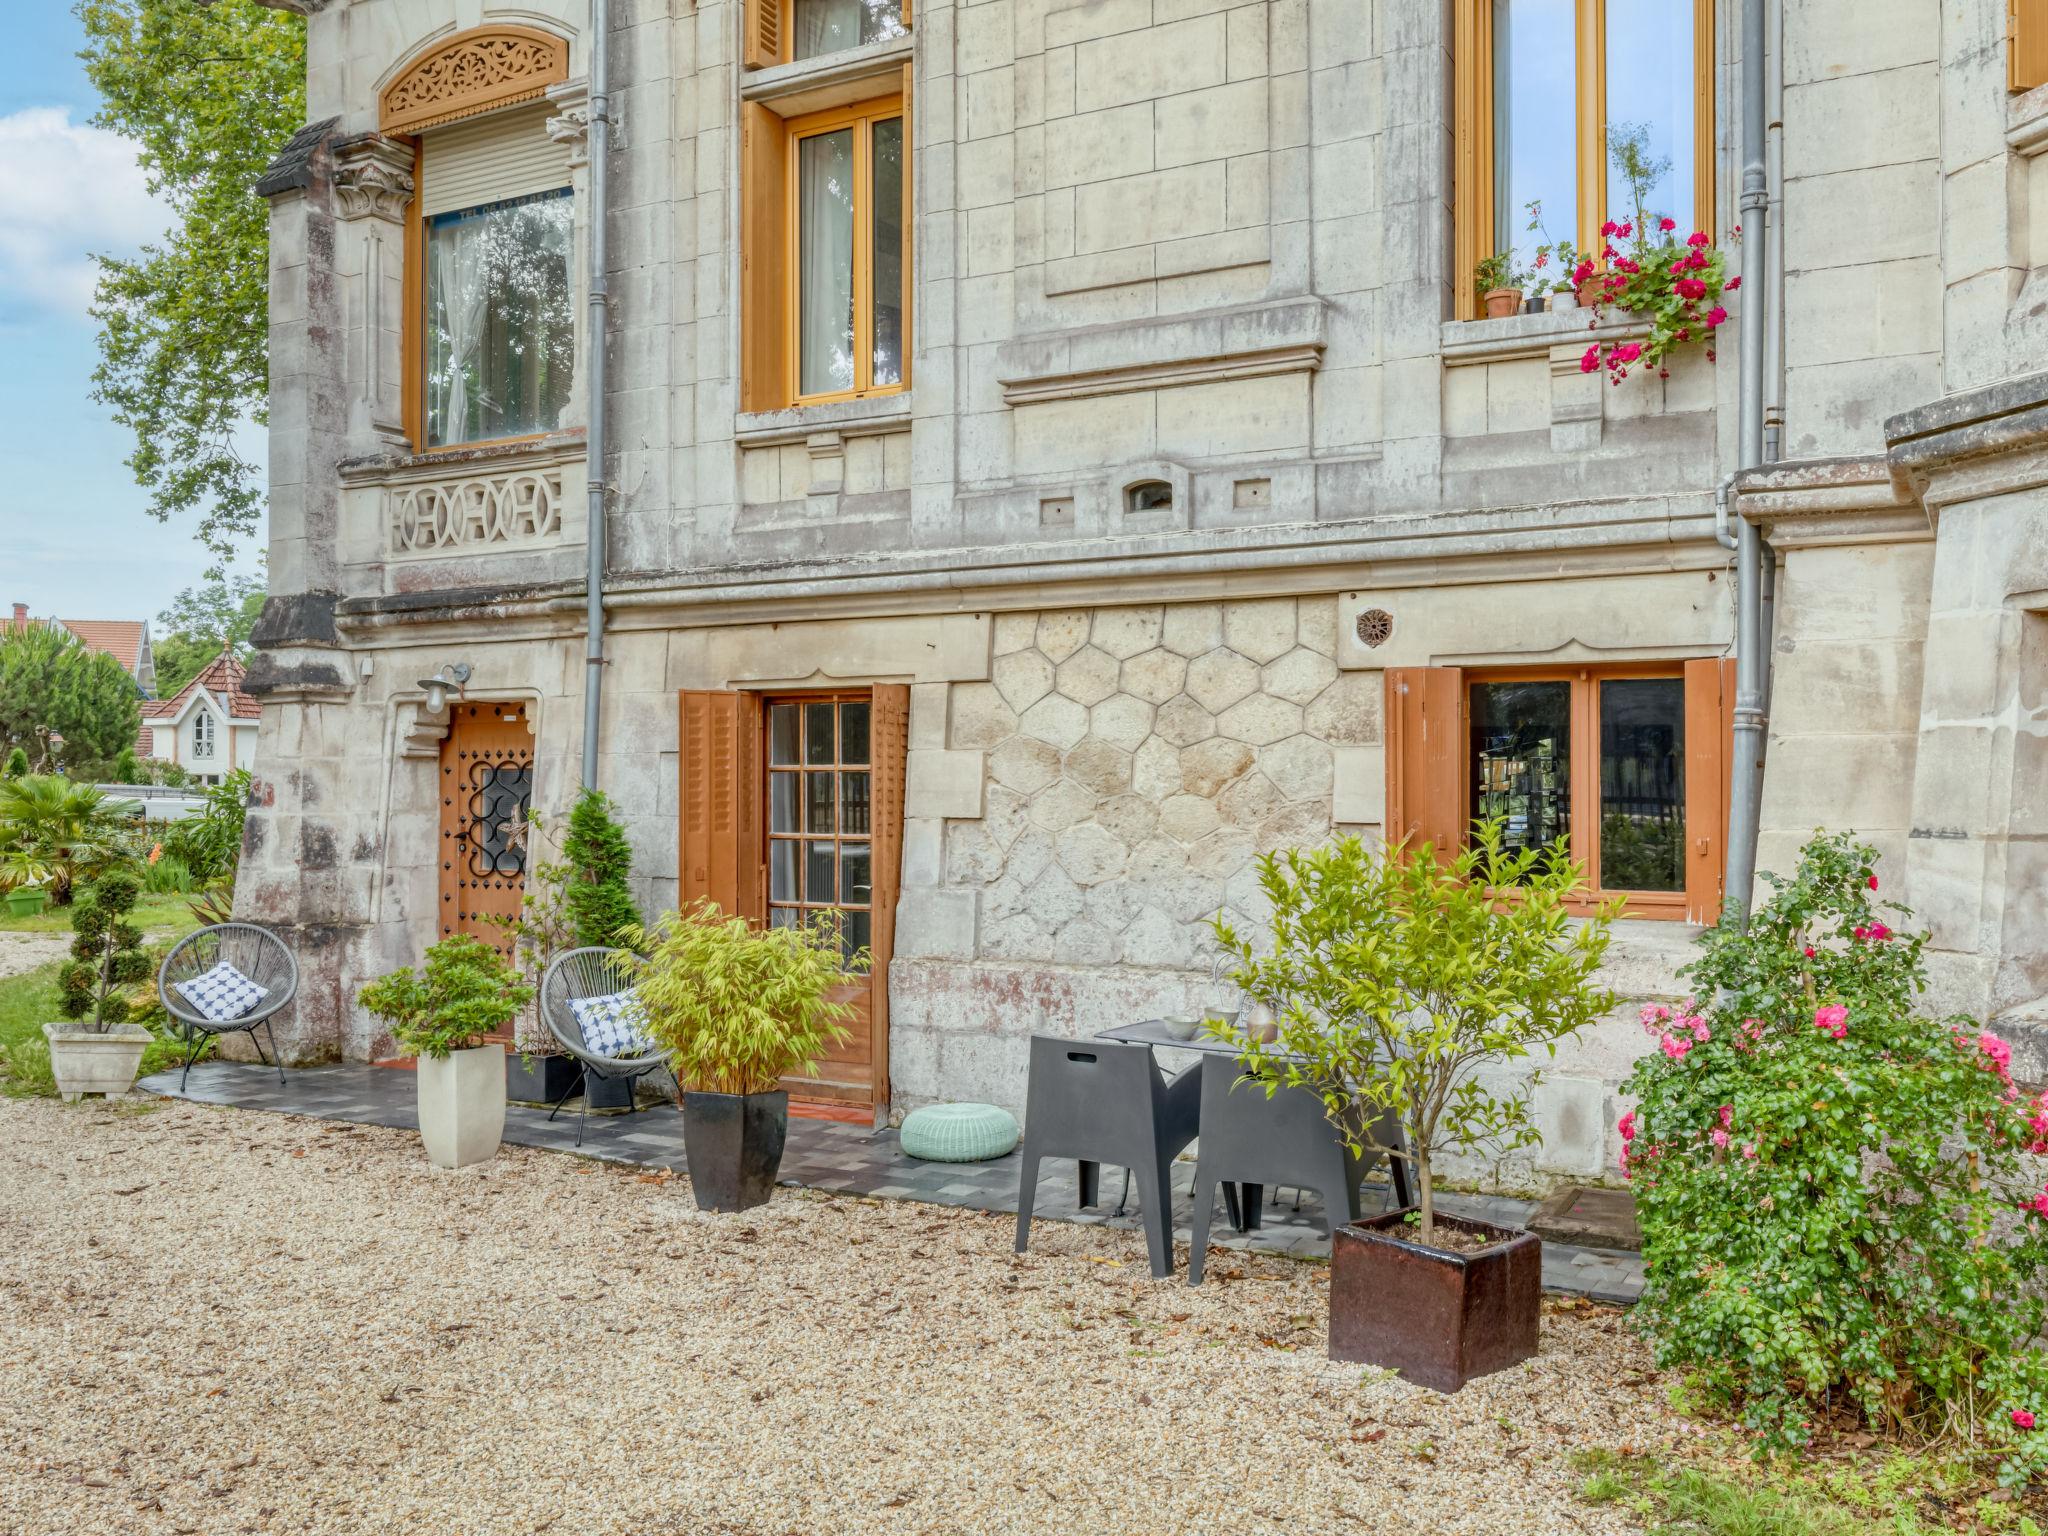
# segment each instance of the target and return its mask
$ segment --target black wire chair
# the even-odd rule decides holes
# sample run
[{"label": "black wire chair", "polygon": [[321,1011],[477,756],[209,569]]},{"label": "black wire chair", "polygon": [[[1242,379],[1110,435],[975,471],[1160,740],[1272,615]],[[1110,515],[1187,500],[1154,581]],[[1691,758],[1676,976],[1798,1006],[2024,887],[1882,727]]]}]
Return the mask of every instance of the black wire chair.
[{"label": "black wire chair", "polygon": [[[538,1006],[541,1020],[561,1049],[578,1063],[579,1074],[551,1107],[550,1120],[589,1077],[605,1080],[627,1079],[637,1084],[638,1079],[670,1069],[665,1051],[651,1043],[639,1053],[609,1057],[591,1049],[569,1004],[573,1000],[584,1000],[618,993],[632,987],[631,975],[618,964],[619,950],[588,946],[563,953],[548,966],[541,983]],[[581,1145],[588,1114],[587,1093],[580,1114],[576,1145]],[[629,1112],[638,1113],[637,1096]]]},{"label": "black wire chair", "polygon": [[[209,1038],[239,1032],[247,1032],[261,1062],[276,1067],[282,1084],[285,1079],[270,1020],[294,1001],[300,973],[290,949],[273,932],[252,924],[233,922],[200,928],[182,939],[164,960],[157,977],[159,997],[186,1049],[179,1090],[183,1093],[190,1068]],[[267,993],[249,1012],[228,1020],[209,1020],[176,990],[177,984],[194,980],[224,961]],[[255,1032],[260,1026],[270,1038],[272,1057],[265,1057]]]}]

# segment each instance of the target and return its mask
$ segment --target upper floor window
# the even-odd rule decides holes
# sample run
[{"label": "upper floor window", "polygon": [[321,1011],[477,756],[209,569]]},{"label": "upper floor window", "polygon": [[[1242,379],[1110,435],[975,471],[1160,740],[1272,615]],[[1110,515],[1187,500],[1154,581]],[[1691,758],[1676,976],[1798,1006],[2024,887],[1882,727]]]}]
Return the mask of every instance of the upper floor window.
[{"label": "upper floor window", "polygon": [[215,745],[215,726],[213,715],[202,706],[195,715],[193,722],[193,756],[195,760],[213,758]]},{"label": "upper floor window", "polygon": [[1458,0],[1455,14],[1456,152],[1454,182],[1460,315],[1476,313],[1472,271],[1481,257],[1512,250],[1516,269],[1530,269],[1538,246],[1572,241],[1580,254],[1599,252],[1603,222],[1637,219],[1629,171],[1650,173],[1646,217],[1670,216],[1682,226],[1713,230],[1713,0]]},{"label": "upper floor window", "polygon": [[910,0],[745,0],[743,61],[747,68],[758,69],[829,54],[907,36],[910,29]]},{"label": "upper floor window", "polygon": [[862,107],[826,113],[792,122],[793,218],[796,321],[793,363],[799,401],[854,396],[900,388],[904,384],[906,179],[901,101],[891,98]]}]

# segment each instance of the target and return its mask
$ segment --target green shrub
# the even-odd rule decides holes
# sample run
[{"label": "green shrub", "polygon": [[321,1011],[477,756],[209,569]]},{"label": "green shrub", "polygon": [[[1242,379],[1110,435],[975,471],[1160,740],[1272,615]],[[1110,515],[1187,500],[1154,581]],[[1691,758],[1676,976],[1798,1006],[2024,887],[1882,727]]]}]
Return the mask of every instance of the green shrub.
[{"label": "green shrub", "polygon": [[9,883],[48,883],[55,905],[68,905],[76,885],[126,861],[131,857],[128,820],[140,810],[136,800],[110,800],[99,789],[54,775],[28,775],[0,780],[0,867]]},{"label": "green shrub", "polygon": [[428,948],[420,974],[405,966],[362,988],[359,1000],[371,1013],[387,1021],[402,1053],[439,1058],[481,1044],[484,1035],[504,1030],[534,995],[499,952],[470,935],[455,935]]},{"label": "green shrub", "polygon": [[2034,1432],[2032,1414],[2048,1414],[2048,1364],[2030,1343],[2044,1328],[2043,1280],[2048,1278],[2048,1195],[2023,1187],[2022,1154],[2048,1150],[2048,1097],[2028,1099],[2011,1083],[2008,1047],[1967,1020],[1936,1021],[1912,1011],[1924,984],[1922,935],[1894,931],[1907,909],[1876,898],[1875,851],[1844,836],[1815,836],[1791,878],[1767,875],[1773,893],[1743,928],[1709,929],[1687,974],[1702,1002],[1644,1009],[1644,1024],[1659,1041],[1625,1085],[1640,1107],[1621,1121],[1625,1169],[1634,1183],[1649,1273],[1639,1312],[1663,1366],[1692,1370],[1769,1449],[1804,1446],[1829,1407],[1848,1402],[1874,1430],[1928,1436],[1956,1433],[2005,1453],[2004,1477],[2017,1482],[2048,1466],[2048,1424]]},{"label": "green shrub", "polygon": [[59,970],[60,1007],[66,1018],[83,1021],[90,1015],[92,1028],[101,1032],[130,1018],[128,990],[150,974],[149,958],[142,949],[143,934],[128,918],[140,894],[140,881],[126,872],[104,875],[72,909],[72,957]]},{"label": "green shrub", "polygon": [[30,772],[30,764],[28,756],[24,748],[18,745],[10,750],[6,759],[4,769],[0,769],[0,777],[17,778]]},{"label": "green shrub", "polygon": [[252,778],[247,769],[236,769],[223,776],[221,782],[204,789],[201,811],[168,824],[161,840],[165,851],[181,860],[195,879],[202,882],[234,872],[238,863]]},{"label": "green shrub", "polygon": [[578,947],[610,947],[618,943],[620,931],[641,921],[628,887],[632,853],[624,833],[612,815],[611,801],[603,793],[586,787],[570,813],[562,852],[570,872],[562,890]]},{"label": "green shrub", "polygon": [[758,928],[706,901],[683,913],[668,912],[651,929],[630,925],[618,937],[632,954],[621,957],[622,971],[637,987],[651,1034],[669,1053],[679,1080],[689,1090],[737,1094],[771,1092],[784,1076],[811,1072],[827,1050],[848,1038],[843,1023],[853,1010],[829,997],[850,972],[864,972],[871,960],[865,948],[845,963],[837,912],[818,914],[809,926]]},{"label": "green shrub", "polygon": [[[1369,850],[1358,837],[1259,859],[1260,885],[1273,909],[1270,954],[1218,917],[1214,931],[1243,995],[1271,1006],[1278,1018],[1278,1041],[1262,1046],[1240,1026],[1212,1025],[1268,1089],[1303,1085],[1321,1096],[1332,1123],[1360,1156],[1381,1150],[1410,1162],[1420,1203],[1418,1237],[1434,1240],[1433,1171],[1441,1154],[1455,1150],[1508,1152],[1540,1140],[1527,1112],[1534,1075],[1517,1086],[1489,1089],[1478,1073],[1554,1046],[1613,1006],[1613,995],[1594,983],[1618,902],[1574,927],[1567,904],[1586,890],[1582,872],[1559,846],[1506,852],[1498,820],[1478,824],[1468,846],[1445,864],[1432,847]],[[1371,1140],[1376,1122],[1390,1111],[1402,1124],[1406,1149],[1383,1148]]]},{"label": "green shrub", "polygon": [[174,854],[162,853],[160,847],[153,850],[155,857],[144,861],[141,870],[144,891],[151,895],[186,894],[194,891],[196,883],[189,867],[183,859]]}]

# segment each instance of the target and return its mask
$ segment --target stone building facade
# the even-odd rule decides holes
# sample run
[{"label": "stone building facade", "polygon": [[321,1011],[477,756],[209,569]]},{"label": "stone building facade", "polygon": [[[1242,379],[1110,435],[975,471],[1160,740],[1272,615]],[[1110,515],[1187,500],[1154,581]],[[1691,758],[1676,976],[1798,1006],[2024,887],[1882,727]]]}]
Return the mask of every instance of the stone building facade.
[{"label": "stone building facade", "polygon": [[[825,796],[841,879],[864,879],[879,951],[865,1054],[820,1093],[887,1114],[940,1098],[1020,1103],[1029,1033],[1084,1033],[1207,996],[1214,913],[1257,923],[1256,855],[1330,836],[1440,830],[1492,789],[1621,847],[1624,779],[1660,805],[1654,875],[1609,960],[1628,1007],[1557,1060],[1537,1099],[1547,1145],[1511,1182],[1611,1170],[1617,1086],[1642,1044],[1635,1003],[1673,995],[1695,924],[1719,908],[1733,582],[1715,494],[1737,467],[1735,331],[1613,385],[1580,365],[1589,344],[1639,336],[1629,316],[1583,310],[1470,317],[1473,103],[1479,5],[1453,0],[612,0],[606,626],[599,782],[624,813],[647,912],[709,893],[765,917],[778,898],[777,702],[872,705],[838,719],[836,803],[821,774],[789,782]],[[306,967],[292,1050],[362,1057],[382,1047],[353,990],[516,882],[520,855],[485,825],[524,795],[553,815],[574,797],[583,747],[585,503],[588,5],[582,0],[307,0],[311,118],[262,184],[272,208],[271,586],[249,688],[265,700],[241,911],[293,926]],[[1889,0],[1885,12],[1772,2],[1770,235],[1742,249],[1740,305],[1767,301],[1770,464],[1735,479],[1722,510],[1760,525],[1775,552],[1762,866],[1782,866],[1814,825],[1856,829],[1880,845],[1886,879],[1931,922],[1942,998],[2022,1031],[2048,990],[2037,840],[2047,416],[2048,89],[2012,91],[2001,0]],[[1684,164],[1694,217],[1726,242],[1737,221],[1738,6],[1681,0],[1658,7],[1659,35],[1693,39],[1663,133]],[[460,302],[466,224],[509,206],[552,276],[553,328],[486,387],[449,379],[495,343]],[[480,704],[526,743],[474,788],[460,711]],[[1485,726],[1524,682],[1553,685],[1570,727]],[[1601,222],[1582,127],[1557,143],[1582,234]],[[1660,747],[1614,769],[1601,731],[1635,701]],[[1522,68],[1499,31],[1487,68]]]}]

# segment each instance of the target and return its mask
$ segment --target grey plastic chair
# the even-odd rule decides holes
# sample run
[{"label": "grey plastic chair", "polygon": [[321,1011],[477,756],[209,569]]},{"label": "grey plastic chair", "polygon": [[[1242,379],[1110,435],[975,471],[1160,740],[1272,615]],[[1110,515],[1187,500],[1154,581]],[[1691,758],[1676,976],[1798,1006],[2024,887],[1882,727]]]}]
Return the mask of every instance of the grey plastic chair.
[{"label": "grey plastic chair", "polygon": [[1164,1277],[1173,1270],[1170,1163],[1197,1135],[1200,1087],[1197,1069],[1191,1067],[1169,1081],[1154,1062],[1150,1046],[1095,1039],[1078,1040],[1038,1035],[1032,1036],[1018,1202],[1016,1252],[1027,1252],[1040,1161],[1047,1157],[1072,1157],[1079,1161],[1079,1206],[1097,1204],[1101,1163],[1130,1169],[1138,1183],[1142,1219],[1153,1276]]},{"label": "grey plastic chair", "polygon": [[[261,1061],[278,1069],[281,1085],[285,1079],[270,1020],[294,1001],[299,978],[297,963],[287,945],[273,932],[253,924],[229,923],[200,928],[177,943],[160,967],[157,979],[159,998],[186,1046],[179,1091],[184,1091],[190,1067],[209,1038],[246,1031]],[[193,980],[224,961],[266,991],[266,995],[250,1013],[221,1022],[205,1018],[175,990],[176,984]],[[265,1056],[254,1031],[260,1026],[270,1038],[273,1061]]]},{"label": "grey plastic chair", "polygon": [[[1397,1205],[1410,1202],[1406,1161],[1377,1152],[1363,1158],[1351,1152],[1327,1117],[1322,1099],[1306,1087],[1283,1087],[1269,1097],[1264,1083],[1246,1076],[1237,1056],[1211,1052],[1201,1062],[1200,1135],[1193,1199],[1188,1284],[1199,1285],[1203,1276],[1215,1193],[1221,1184],[1228,1199],[1232,1182],[1240,1186],[1243,1231],[1258,1227],[1261,1186],[1269,1184],[1316,1190],[1322,1199],[1326,1232],[1334,1229],[1340,1209],[1350,1221],[1362,1216],[1361,1189],[1366,1174],[1381,1161],[1387,1161]],[[1375,1126],[1373,1140],[1382,1146],[1402,1146],[1399,1118],[1388,1113]],[[1229,1211],[1235,1226],[1239,1212]]]},{"label": "grey plastic chair", "polygon": [[[538,1004],[540,1018],[558,1045],[579,1064],[578,1076],[555,1102],[548,1117],[551,1121],[568,1099],[591,1078],[633,1081],[669,1069],[666,1053],[657,1046],[640,1053],[616,1057],[602,1055],[589,1047],[569,1004],[570,1000],[600,997],[628,989],[632,984],[630,973],[621,968],[619,960],[626,952],[596,946],[566,951],[548,966],[540,986]],[[588,1118],[588,1097],[586,1093],[580,1116],[576,1143],[580,1148]],[[637,1098],[630,1112],[638,1112]]]}]

